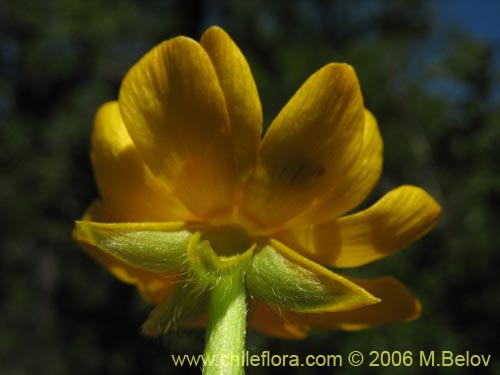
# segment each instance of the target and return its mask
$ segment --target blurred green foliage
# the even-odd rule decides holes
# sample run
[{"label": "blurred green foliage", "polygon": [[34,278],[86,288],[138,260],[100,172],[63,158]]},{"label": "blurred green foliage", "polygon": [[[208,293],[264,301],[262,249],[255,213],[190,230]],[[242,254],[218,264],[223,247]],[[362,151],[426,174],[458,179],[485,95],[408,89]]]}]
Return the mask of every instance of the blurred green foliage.
[{"label": "blurred green foliage", "polygon": [[[199,368],[174,368],[168,353],[202,353],[203,331],[176,331],[163,342],[141,338],[139,329],[150,308],[130,286],[119,283],[74,245],[70,235],[74,221],[97,194],[89,161],[89,140],[94,112],[101,103],[116,98],[120,82],[129,67],[150,48],[164,39],[181,34],[198,38],[207,25],[218,24],[227,30],[247,56],[259,87],[267,125],[307,76],[329,61],[346,61],[357,69],[367,106],[378,118],[385,145],[385,168],[383,178],[371,197],[371,202],[392,187],[405,183],[421,185],[439,200],[445,211],[438,228],[402,253],[352,272],[369,277],[390,274],[402,280],[423,300],[424,316],[414,323],[389,325],[355,333],[315,332],[305,341],[273,340],[249,331],[248,349],[256,354],[266,349],[275,354],[346,354],[351,350],[414,350],[448,350],[495,355],[489,368],[467,369],[467,373],[500,374],[499,351],[500,304],[498,268],[500,264],[500,154],[496,148],[500,137],[500,116],[498,90],[498,67],[495,63],[495,47],[462,31],[438,28],[432,3],[419,1],[305,0],[275,1],[209,0],[141,1],[15,0],[0,2],[0,204],[1,215],[0,285],[0,374],[122,374],[199,373]],[[349,368],[339,368],[249,368],[248,373],[298,373],[380,374],[437,373],[416,368]],[[440,369],[442,373],[463,373],[461,369]]]}]

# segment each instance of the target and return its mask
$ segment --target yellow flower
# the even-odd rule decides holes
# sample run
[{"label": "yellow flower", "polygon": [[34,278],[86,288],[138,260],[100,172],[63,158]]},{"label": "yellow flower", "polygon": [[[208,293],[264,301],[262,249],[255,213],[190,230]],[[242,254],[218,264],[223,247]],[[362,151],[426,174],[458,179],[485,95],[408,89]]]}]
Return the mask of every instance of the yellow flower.
[{"label": "yellow flower", "polygon": [[352,267],[361,266],[398,251],[433,228],[440,215],[440,206],[422,189],[412,186],[402,186],[389,192],[370,208],[348,216],[340,216],[359,205],[369,194],[380,177],[382,166],[382,143],[375,117],[365,108],[356,74],[350,65],[333,63],[321,68],[306,81],[278,115],[262,138],[262,112],[259,97],[249,66],[239,49],[223,30],[214,26],[205,32],[200,43],[185,37],[177,37],[162,43],[145,55],[127,74],[121,86],[118,100],[104,104],[96,114],[92,140],[92,161],[102,200],[96,200],[75,227],[75,237],[86,250],[121,280],[135,285],[146,299],[157,305],[143,328],[147,334],[159,334],[178,324],[205,325],[207,294],[222,276],[236,268],[242,269],[249,302],[248,322],[258,331],[277,337],[303,338],[310,329],[354,330],[388,322],[412,320],[420,315],[420,304],[403,284],[391,277],[366,280],[338,275],[326,267]]}]

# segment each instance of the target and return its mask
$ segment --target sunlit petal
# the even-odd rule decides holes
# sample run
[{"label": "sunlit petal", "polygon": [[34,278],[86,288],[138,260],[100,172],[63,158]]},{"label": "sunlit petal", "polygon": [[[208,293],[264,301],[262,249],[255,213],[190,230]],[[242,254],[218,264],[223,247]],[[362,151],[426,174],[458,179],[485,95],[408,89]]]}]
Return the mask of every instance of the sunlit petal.
[{"label": "sunlit petal", "polygon": [[256,170],[253,181],[249,184],[245,198],[245,210],[268,227],[278,225],[293,217],[318,200],[329,191],[337,187],[355,162],[362,144],[363,135],[364,113],[363,101],[355,71],[347,64],[329,64],[311,76],[296,93],[275,119],[266,133],[260,151],[260,167]]},{"label": "sunlit petal", "polygon": [[339,219],[321,224],[298,227],[278,233],[276,237],[288,245],[298,250],[303,254],[323,264],[339,267],[352,267],[364,265],[391,254],[405,247],[425,234],[434,227],[440,217],[441,209],[437,203],[430,195],[420,188],[412,186],[402,186],[389,192],[370,208],[355,214],[343,217]]},{"label": "sunlit petal", "polygon": [[215,70],[208,54],[198,43],[189,38],[177,37],[161,44],[145,55],[127,74],[120,89],[119,101],[121,113],[131,137],[148,166],[191,211],[200,216],[205,218],[219,212],[231,210],[235,169],[231,133],[225,99]]},{"label": "sunlit petal", "polygon": [[249,169],[254,166],[262,130],[262,109],[256,86],[248,63],[238,47],[224,30],[218,27],[211,27],[202,35],[201,44],[210,57],[214,66],[226,100],[233,142],[234,152],[240,179],[245,180]]},{"label": "sunlit petal", "polygon": [[382,172],[382,168],[383,154],[382,156],[383,145],[376,119],[371,112],[365,110],[362,146],[356,160],[343,177],[341,181],[320,200],[292,221],[291,226],[307,223],[320,223],[337,218],[340,215],[354,208],[366,199],[378,181]]}]

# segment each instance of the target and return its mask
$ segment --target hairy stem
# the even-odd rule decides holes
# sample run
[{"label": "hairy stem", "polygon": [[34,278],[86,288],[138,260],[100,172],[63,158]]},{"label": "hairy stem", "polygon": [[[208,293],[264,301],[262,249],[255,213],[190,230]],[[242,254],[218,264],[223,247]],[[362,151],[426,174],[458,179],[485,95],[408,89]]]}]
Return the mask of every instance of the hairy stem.
[{"label": "hairy stem", "polygon": [[245,345],[246,319],[246,297],[242,272],[239,270],[223,276],[211,292],[209,310],[209,318],[206,336],[206,343],[204,356],[205,360],[205,365],[203,369],[203,375],[240,375],[244,373],[243,362],[243,357]]}]

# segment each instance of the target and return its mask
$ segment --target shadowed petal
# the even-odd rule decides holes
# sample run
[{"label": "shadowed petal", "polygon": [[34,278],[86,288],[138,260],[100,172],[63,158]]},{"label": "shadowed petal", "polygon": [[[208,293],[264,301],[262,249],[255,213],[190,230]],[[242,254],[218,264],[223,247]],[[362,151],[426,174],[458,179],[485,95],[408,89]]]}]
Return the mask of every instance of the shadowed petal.
[{"label": "shadowed petal", "polygon": [[95,117],[92,139],[92,161],[97,183],[103,200],[108,211],[113,211],[113,221],[181,221],[193,219],[194,217],[167,188],[163,182],[155,177],[147,167],[139,154],[128,133],[120,114],[118,102],[109,102],[100,107]]},{"label": "shadowed petal", "polygon": [[306,337],[309,329],[327,330],[338,330],[353,331],[388,323],[413,321],[421,315],[421,305],[417,298],[400,282],[396,279],[391,277],[385,277],[369,280],[347,277],[353,282],[362,287],[382,300],[379,303],[348,311],[334,312],[306,313],[293,312],[282,308],[277,308],[258,300],[254,302],[253,309],[250,313],[250,324],[258,331],[268,335],[281,338],[298,339]]},{"label": "shadowed petal", "polygon": [[417,298],[400,282],[396,279],[392,277],[382,277],[371,280],[365,280],[354,278],[350,278],[352,281],[361,286],[374,295],[381,299],[380,303],[364,307],[351,311],[314,314],[301,314],[290,312],[284,313],[284,318],[294,325],[303,326],[305,325],[312,329],[318,329],[345,330],[349,331],[362,329],[377,325],[395,322],[403,322],[415,320],[420,316],[421,310],[421,305]]},{"label": "shadowed petal", "polygon": [[281,313],[280,315],[280,309],[276,307],[272,307],[260,300],[253,298],[249,314],[249,324],[257,331],[263,334],[274,337],[284,339],[301,339],[307,337],[307,328],[295,325],[287,321]]}]

